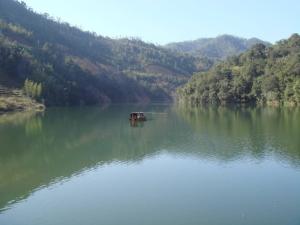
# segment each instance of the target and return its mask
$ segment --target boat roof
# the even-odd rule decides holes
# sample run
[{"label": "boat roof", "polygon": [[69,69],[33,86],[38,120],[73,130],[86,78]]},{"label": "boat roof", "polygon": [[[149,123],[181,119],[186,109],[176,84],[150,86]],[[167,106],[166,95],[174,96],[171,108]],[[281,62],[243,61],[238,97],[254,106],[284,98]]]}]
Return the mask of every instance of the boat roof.
[{"label": "boat roof", "polygon": [[131,112],[131,114],[144,114],[144,112]]}]

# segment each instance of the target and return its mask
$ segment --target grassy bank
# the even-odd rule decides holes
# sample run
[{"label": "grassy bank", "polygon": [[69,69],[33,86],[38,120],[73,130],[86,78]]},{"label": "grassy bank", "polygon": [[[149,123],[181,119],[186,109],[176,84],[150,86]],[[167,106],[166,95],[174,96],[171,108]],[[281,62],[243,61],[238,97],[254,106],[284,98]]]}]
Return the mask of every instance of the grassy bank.
[{"label": "grassy bank", "polygon": [[0,97],[0,113],[10,112],[17,111],[27,111],[31,110],[38,111],[43,111],[45,107],[44,106],[43,104],[38,103],[31,99],[26,97],[17,97],[11,96],[13,97]]},{"label": "grassy bank", "polygon": [[2,113],[20,111],[28,111],[32,110],[37,111],[42,111],[46,108],[43,104],[39,103],[32,99],[24,95],[22,91],[21,90],[11,89],[1,86],[0,87],[0,114]]}]

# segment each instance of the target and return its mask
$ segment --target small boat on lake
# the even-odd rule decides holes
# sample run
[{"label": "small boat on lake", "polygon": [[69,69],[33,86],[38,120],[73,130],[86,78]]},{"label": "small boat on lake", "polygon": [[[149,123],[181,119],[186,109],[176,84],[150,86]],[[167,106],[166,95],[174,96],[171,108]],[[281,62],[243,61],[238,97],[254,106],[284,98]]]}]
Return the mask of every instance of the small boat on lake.
[{"label": "small boat on lake", "polygon": [[130,116],[129,120],[132,121],[146,121],[146,118],[143,112],[132,112],[130,115]]}]

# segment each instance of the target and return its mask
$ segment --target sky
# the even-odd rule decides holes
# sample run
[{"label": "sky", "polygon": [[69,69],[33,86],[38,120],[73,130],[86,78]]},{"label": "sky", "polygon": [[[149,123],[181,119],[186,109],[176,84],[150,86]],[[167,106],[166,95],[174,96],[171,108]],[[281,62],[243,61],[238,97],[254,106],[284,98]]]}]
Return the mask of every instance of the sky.
[{"label": "sky", "polygon": [[26,4],[37,12],[42,13],[47,13],[54,17],[86,30],[94,32],[100,35],[114,38],[125,37],[136,37],[148,42],[159,44],[197,39],[204,37],[214,37],[223,34],[230,34],[246,38],[256,37],[273,43],[277,41],[288,37],[294,33],[300,33],[300,0],[246,0],[242,1],[234,0],[129,0],[55,0],[48,1],[38,0],[23,0]]}]

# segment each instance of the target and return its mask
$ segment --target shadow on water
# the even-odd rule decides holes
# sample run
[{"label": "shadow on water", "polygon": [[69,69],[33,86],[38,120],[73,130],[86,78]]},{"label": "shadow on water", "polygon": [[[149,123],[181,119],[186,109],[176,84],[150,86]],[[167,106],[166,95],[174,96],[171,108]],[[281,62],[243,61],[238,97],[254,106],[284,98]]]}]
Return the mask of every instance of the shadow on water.
[{"label": "shadow on water", "polygon": [[[225,163],[234,160],[245,157],[261,160],[273,153],[281,160],[295,166],[300,166],[300,147],[299,132],[300,114],[298,109],[281,109],[259,108],[238,109],[222,108],[204,108],[192,109],[172,107],[165,105],[136,106],[132,105],[113,105],[106,108],[65,108],[49,109],[43,114],[25,116],[21,114],[10,120],[0,118],[0,209],[5,209],[15,202],[26,198],[34,191],[39,188],[99,166],[112,163],[135,163],[158,154],[162,151],[172,154],[176,154],[220,161]],[[147,122],[132,125],[128,120],[129,112],[136,111],[157,112],[152,114]]]}]

